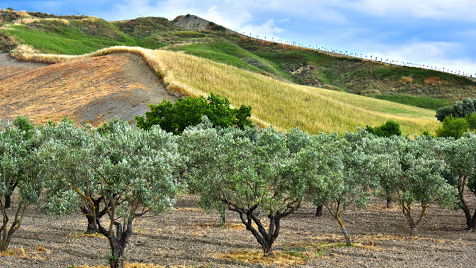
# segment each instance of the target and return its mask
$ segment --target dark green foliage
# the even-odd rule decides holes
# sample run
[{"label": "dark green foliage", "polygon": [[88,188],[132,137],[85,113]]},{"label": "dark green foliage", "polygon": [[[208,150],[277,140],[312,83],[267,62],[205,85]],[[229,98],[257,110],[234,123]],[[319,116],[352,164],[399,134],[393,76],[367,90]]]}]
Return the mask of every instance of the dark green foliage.
[{"label": "dark green foliage", "polygon": [[228,99],[212,94],[206,99],[203,97],[194,98],[188,97],[180,99],[174,104],[167,100],[157,105],[149,105],[151,110],[144,116],[136,116],[137,126],[144,129],[149,129],[154,125],[159,125],[164,130],[178,134],[182,133],[188,126],[196,125],[202,122],[202,117],[207,116],[210,121],[214,126],[225,127],[233,126],[242,128],[253,125],[248,118],[251,116],[251,106],[241,106],[237,109],[231,108]]},{"label": "dark green foliage", "polygon": [[384,95],[372,95],[373,98],[381,99],[399,103],[418,107],[428,109],[436,110],[450,104],[448,100],[442,99],[438,99],[429,97],[408,95],[406,94],[388,95],[382,94]]},{"label": "dark green foliage", "polygon": [[0,34],[8,34],[41,51],[48,53],[71,54],[80,54],[92,52],[99,49],[116,45],[139,46],[149,48],[159,48],[165,44],[148,38],[134,38],[122,32],[113,25],[107,22],[100,20],[95,21],[71,21],[69,25],[65,25],[61,23],[53,21],[43,21],[33,23],[27,26],[21,25],[16,25],[11,27],[7,30],[1,30]]},{"label": "dark green foliage", "polygon": [[436,116],[438,120],[442,122],[446,117],[452,114],[452,110],[453,110],[452,106],[447,106],[437,109]]},{"label": "dark green foliage", "polygon": [[26,132],[25,133],[24,137],[27,139],[31,138],[32,134],[32,130],[33,131],[35,127],[34,125],[28,118],[20,116],[15,119],[13,123],[16,128],[21,130],[22,131]]},{"label": "dark green foliage", "polygon": [[464,133],[468,131],[468,121],[464,118],[456,118],[452,116],[448,116],[444,119],[443,124],[443,126],[438,129],[436,133],[438,138],[439,137],[451,137],[458,138],[462,137]]},{"label": "dark green foliage", "polygon": [[437,110],[436,116],[439,121],[444,121],[445,118],[450,115],[454,117],[459,118],[466,117],[473,113],[476,113],[476,99],[474,98],[464,98],[464,99],[460,101],[456,101],[452,106],[448,106],[441,108]]},{"label": "dark green foliage", "polygon": [[466,117],[466,119],[468,123],[468,128],[471,130],[476,130],[476,113],[474,113],[470,114],[470,115]]},{"label": "dark green foliage", "polygon": [[389,120],[391,121],[388,121],[382,125],[377,127],[366,126],[366,130],[370,133],[374,134],[374,135],[382,137],[401,136],[402,134],[400,127],[400,126],[397,122],[393,121]]}]

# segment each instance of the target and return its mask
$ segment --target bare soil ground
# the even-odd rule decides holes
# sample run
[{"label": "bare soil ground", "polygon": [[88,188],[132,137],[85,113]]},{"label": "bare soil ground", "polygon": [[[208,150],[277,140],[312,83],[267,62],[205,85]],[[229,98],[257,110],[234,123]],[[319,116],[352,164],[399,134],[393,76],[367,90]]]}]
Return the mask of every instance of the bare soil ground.
[{"label": "bare soil ground", "polygon": [[[135,222],[134,233],[126,250],[128,261],[136,263],[151,263],[172,267],[277,267],[286,265],[300,267],[473,267],[476,262],[476,233],[465,230],[464,218],[461,211],[444,210],[433,207],[416,235],[410,237],[403,217],[397,208],[384,209],[384,201],[377,200],[366,210],[349,211],[346,217],[347,225],[356,246],[352,247],[343,247],[341,243],[343,239],[337,224],[333,218],[326,212],[319,218],[314,217],[314,207],[307,204],[295,214],[283,220],[282,231],[275,245],[276,254],[285,253],[285,257],[265,264],[256,262],[260,256],[258,245],[250,233],[244,229],[235,214],[228,212],[226,226],[219,226],[217,215],[207,213],[197,207],[195,198],[190,196],[182,196],[178,201],[176,208],[161,215],[147,215]],[[12,247],[21,253],[10,256],[0,256],[0,267],[67,267],[73,265],[104,265],[109,251],[107,239],[100,236],[83,236],[86,224],[85,218],[79,214],[60,216],[45,215],[33,207],[26,216],[24,224],[12,241]],[[247,255],[243,260],[229,257]],[[246,257],[257,256],[255,260]]]},{"label": "bare soil ground", "polygon": [[165,99],[176,100],[179,95],[167,91],[155,74],[150,70],[141,57],[130,54],[119,54],[97,57],[76,59],[67,62],[50,65],[41,65],[17,62],[4,53],[0,58],[0,119],[9,119],[20,115],[27,116],[38,123],[60,119],[66,116],[78,122],[83,123],[87,122],[95,124],[116,117],[125,120],[132,121],[135,115],[143,115],[148,109],[147,103],[157,104]]}]

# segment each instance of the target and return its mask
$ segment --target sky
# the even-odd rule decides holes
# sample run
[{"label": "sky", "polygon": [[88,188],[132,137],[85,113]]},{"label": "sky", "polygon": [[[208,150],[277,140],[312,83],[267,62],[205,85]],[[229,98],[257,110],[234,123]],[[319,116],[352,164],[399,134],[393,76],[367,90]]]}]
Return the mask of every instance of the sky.
[{"label": "sky", "polygon": [[0,8],[10,7],[18,10],[37,11],[63,15],[80,14],[95,16],[110,20],[130,19],[145,16],[154,16],[172,19],[179,15],[194,14],[229,28],[248,35],[271,38],[331,49],[381,57],[394,60],[406,61],[464,72],[476,76],[476,0],[253,0],[116,0],[44,1],[32,0],[20,1],[0,0]]}]

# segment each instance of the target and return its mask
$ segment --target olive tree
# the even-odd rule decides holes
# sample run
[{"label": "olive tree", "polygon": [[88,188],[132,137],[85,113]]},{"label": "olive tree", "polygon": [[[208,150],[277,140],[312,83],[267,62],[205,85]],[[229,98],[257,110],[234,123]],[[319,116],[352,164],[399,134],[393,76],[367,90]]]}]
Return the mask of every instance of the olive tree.
[{"label": "olive tree", "polygon": [[[0,228],[0,251],[7,250],[15,232],[19,230],[28,206],[38,201],[40,191],[42,185],[36,172],[36,164],[33,156],[34,152],[30,150],[32,144],[38,137],[38,133],[34,131],[29,132],[17,126],[14,126],[8,123],[2,123],[0,127],[0,208],[2,219],[2,224]],[[9,200],[15,188],[18,188],[18,202],[12,207],[10,207]]]},{"label": "olive tree", "polygon": [[[35,128],[33,124],[28,118],[24,117],[17,117],[13,122],[13,127],[22,133],[21,138],[26,146],[25,149],[24,154],[30,154],[36,147],[38,144],[31,139],[35,136],[33,135]],[[6,189],[9,189],[5,196],[5,208],[10,208],[11,204],[11,195],[14,191],[18,183],[15,179],[11,183],[6,185]],[[26,173],[25,167],[23,167],[23,170],[19,170],[18,175],[19,176]]]},{"label": "olive tree", "polygon": [[338,223],[344,236],[347,247],[352,244],[343,219],[343,215],[347,208],[352,205],[359,207],[365,207],[371,197],[371,190],[375,185],[375,177],[371,175],[372,165],[371,157],[365,153],[365,148],[369,138],[361,136],[366,133],[358,133],[356,134],[348,134],[348,137],[344,138],[334,134],[320,134],[314,137],[311,146],[307,148],[300,153],[300,162],[303,168],[307,170],[306,175],[308,186],[308,197],[316,204],[323,204]]},{"label": "olive tree", "polygon": [[[187,159],[187,181],[190,192],[199,195],[201,204],[205,206],[218,202],[226,205],[228,209],[237,213],[248,231],[252,233],[266,255],[272,253],[272,246],[281,231],[281,220],[294,212],[300,207],[306,187],[301,170],[297,164],[296,154],[291,151],[287,143],[287,136],[272,129],[261,130],[249,128],[244,130],[231,128],[222,129],[195,127],[187,129],[182,135],[181,145]],[[264,221],[266,217],[268,224]]]},{"label": "olive tree", "polygon": [[371,166],[375,168],[371,171],[378,181],[377,195],[386,199],[386,207],[390,208],[392,205],[394,197],[397,191],[395,181],[398,177],[398,169],[392,167],[396,164],[394,160],[398,158],[398,140],[401,138],[393,137],[376,137],[371,140],[368,153],[373,154],[373,160],[375,164]]},{"label": "olive tree", "polygon": [[[52,180],[62,179],[61,189],[53,200],[50,207],[62,213],[73,204],[80,202],[83,207],[91,206],[88,195],[100,199],[106,209],[107,220],[96,218],[93,223],[96,230],[108,238],[111,250],[109,261],[111,267],[123,267],[123,261],[124,251],[131,235],[134,220],[150,211],[160,212],[173,205],[177,186],[177,175],[176,168],[181,162],[175,137],[155,126],[149,131],[140,130],[129,125],[125,122],[115,121],[107,124],[107,131],[100,134],[96,132],[91,134],[90,143],[84,148],[72,146],[70,144],[51,141],[45,147],[43,154],[53,161],[60,161],[60,169],[52,168],[46,175],[53,175],[58,172],[64,175],[51,176]],[[83,171],[74,169],[73,164],[84,163]],[[76,198],[70,198],[72,193],[76,193]],[[63,161],[64,156],[71,158]],[[75,172],[81,175],[72,176]]]},{"label": "olive tree", "polygon": [[444,145],[444,150],[445,160],[447,164],[447,173],[449,176],[450,183],[454,185],[458,192],[459,206],[464,212],[468,229],[476,229],[476,208],[472,213],[469,201],[465,195],[465,190],[468,189],[476,196],[476,134],[469,133],[457,140],[451,139],[440,140]]},{"label": "olive tree", "polygon": [[[92,155],[97,144],[97,140],[91,128],[81,127],[75,127],[73,123],[64,119],[61,123],[50,123],[40,128],[44,135],[42,146],[38,151],[38,160],[42,162],[42,173],[45,178],[45,192],[42,204],[48,212],[60,214],[69,212],[79,207],[87,219],[88,223],[86,233],[98,233],[96,221],[106,214],[107,206],[101,207],[101,203],[105,197],[97,194],[97,185],[94,172],[96,164]],[[78,202],[64,202],[64,198]],[[80,196],[83,202],[73,197]]]},{"label": "olive tree", "polygon": [[[395,190],[396,201],[407,221],[412,233],[413,233],[426,215],[428,209],[433,202],[437,201],[441,207],[445,207],[454,203],[455,192],[453,187],[446,182],[442,175],[445,168],[445,163],[438,154],[440,144],[433,139],[426,137],[413,139],[405,138],[395,138],[392,140],[395,144],[391,147],[394,152],[389,152],[389,156],[384,159],[388,160],[380,167],[386,170],[388,174],[392,174],[394,179],[388,179],[387,182],[391,188]],[[416,210],[417,203],[421,209]]]}]

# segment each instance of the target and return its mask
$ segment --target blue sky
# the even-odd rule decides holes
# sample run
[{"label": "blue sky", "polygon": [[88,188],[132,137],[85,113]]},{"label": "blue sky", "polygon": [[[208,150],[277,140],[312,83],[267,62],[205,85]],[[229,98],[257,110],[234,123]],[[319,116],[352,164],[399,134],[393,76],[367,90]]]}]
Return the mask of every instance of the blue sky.
[{"label": "blue sky", "polygon": [[402,60],[459,70],[476,75],[476,69],[476,0],[318,0],[204,0],[200,1],[190,0],[124,0],[40,1],[34,0],[18,1],[0,0],[0,8],[12,7],[17,10],[39,11],[58,14],[83,14],[101,17],[110,20],[130,19],[141,16],[157,16],[171,19],[180,14],[194,14],[239,31],[255,35],[271,37],[340,50],[345,50],[397,60]]}]

